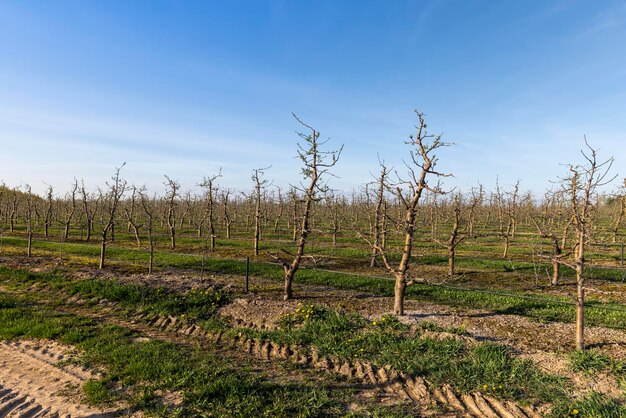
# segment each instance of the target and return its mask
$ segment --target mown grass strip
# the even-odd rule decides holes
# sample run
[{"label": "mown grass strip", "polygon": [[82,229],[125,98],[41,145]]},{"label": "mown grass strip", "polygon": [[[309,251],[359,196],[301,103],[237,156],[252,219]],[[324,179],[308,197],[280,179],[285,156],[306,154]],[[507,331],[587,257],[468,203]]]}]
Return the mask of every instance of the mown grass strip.
[{"label": "mown grass strip", "polygon": [[230,295],[218,289],[193,290],[183,294],[160,287],[150,287],[132,284],[125,284],[113,279],[102,279],[92,278],[75,280],[61,274],[33,272],[23,269],[17,269],[0,266],[0,279],[6,282],[23,288],[35,283],[45,284],[65,292],[69,295],[78,295],[83,298],[99,300],[104,299],[134,309],[139,309],[156,314],[171,315],[185,314],[189,319],[206,319],[212,317],[218,308],[226,303]]}]

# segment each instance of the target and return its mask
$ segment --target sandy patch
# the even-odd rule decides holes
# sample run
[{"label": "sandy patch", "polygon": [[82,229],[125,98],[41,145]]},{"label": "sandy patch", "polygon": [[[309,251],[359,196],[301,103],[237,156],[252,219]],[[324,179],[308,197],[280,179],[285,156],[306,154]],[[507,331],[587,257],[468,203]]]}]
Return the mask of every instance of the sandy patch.
[{"label": "sandy patch", "polygon": [[65,364],[74,354],[71,349],[54,342],[29,340],[23,341],[0,342],[0,416],[5,417],[51,416],[72,417],[105,417],[114,416],[114,411],[95,408],[80,403],[80,390],[83,384],[93,376],[88,370]]}]

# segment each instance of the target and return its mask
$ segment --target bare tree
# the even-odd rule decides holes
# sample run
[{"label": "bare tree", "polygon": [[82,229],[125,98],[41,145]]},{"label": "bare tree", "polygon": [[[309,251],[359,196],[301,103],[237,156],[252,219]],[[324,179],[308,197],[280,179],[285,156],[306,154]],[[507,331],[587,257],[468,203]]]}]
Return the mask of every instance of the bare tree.
[{"label": "bare tree", "polygon": [[165,199],[167,207],[167,221],[170,234],[171,244],[172,249],[176,249],[176,242],[175,231],[176,227],[175,216],[175,210],[177,203],[178,192],[180,188],[180,185],[178,181],[172,179],[165,174],[166,181],[164,184],[166,187],[166,192]]},{"label": "bare tree", "polygon": [[94,231],[94,221],[95,215],[98,209],[98,205],[101,199],[101,195],[99,194],[94,198],[90,199],[89,193],[87,192],[85,187],[84,180],[82,180],[80,190],[82,198],[83,212],[85,216],[87,224],[87,230],[86,241],[90,241],[92,231]]},{"label": "bare tree", "polygon": [[483,204],[485,194],[483,186],[480,183],[477,188],[472,187],[470,191],[470,199],[469,212],[468,212],[466,228],[465,229],[469,236],[473,236],[476,220],[477,213]]},{"label": "bare tree", "polygon": [[498,222],[499,226],[498,231],[498,236],[503,240],[504,246],[502,258],[508,258],[509,248],[511,239],[514,238],[517,219],[516,221],[517,201],[520,181],[518,180],[515,184],[511,192],[503,192],[500,187],[499,181],[496,181],[496,186],[495,199],[498,211]]},{"label": "bare tree", "polygon": [[11,202],[9,212],[9,220],[10,232],[13,233],[14,231],[15,223],[18,213],[19,202],[20,196],[19,187],[15,187],[10,191],[12,191]]},{"label": "bare tree", "polygon": [[460,194],[456,194],[453,199],[453,226],[446,243],[437,239],[433,239],[435,242],[447,249],[448,257],[448,276],[452,277],[455,273],[455,261],[456,247],[469,236],[459,232],[461,221],[462,202]]},{"label": "bare tree", "polygon": [[327,198],[330,203],[332,212],[332,224],[331,222],[332,230],[332,244],[333,248],[337,246],[338,236],[341,230],[341,224],[344,213],[345,207],[345,198],[340,198],[336,196],[331,195]]},{"label": "bare tree", "polygon": [[577,290],[576,303],[576,321],[575,342],[577,350],[584,350],[584,311],[585,289],[585,259],[586,245],[589,239],[589,223],[592,217],[593,204],[592,198],[598,187],[605,185],[615,179],[607,177],[614,161],[612,157],[602,162],[598,161],[597,150],[591,147],[585,138],[586,150],[580,150],[586,162],[582,165],[569,165],[570,176],[563,181],[566,192],[570,195],[570,208],[576,239],[574,247],[574,261],[576,273]]},{"label": "bare tree", "polygon": [[373,231],[373,239],[372,252],[370,262],[370,267],[375,268],[377,256],[379,252],[379,248],[385,248],[382,244],[385,226],[386,214],[386,204],[385,197],[386,185],[388,181],[388,177],[390,173],[390,169],[387,168],[384,161],[379,160],[380,173],[377,179],[376,203],[375,209]]},{"label": "bare tree", "polygon": [[280,222],[282,219],[284,211],[285,206],[281,188],[277,186],[277,209],[275,218],[274,223],[274,233],[279,233],[280,226]]},{"label": "bare tree", "polygon": [[530,218],[537,228],[540,237],[551,240],[552,251],[549,257],[548,257],[552,265],[552,273],[550,277],[550,284],[554,286],[559,285],[560,273],[560,267],[571,253],[564,253],[570,229],[572,225],[572,218],[569,211],[565,210],[563,190],[553,193],[546,193],[542,207],[541,215]]},{"label": "bare tree", "polygon": [[32,255],[32,250],[33,228],[33,213],[34,207],[33,194],[30,185],[26,184],[25,188],[26,192],[26,210],[25,214],[27,231],[27,237],[28,241],[27,248],[27,256],[30,258]]},{"label": "bare tree", "polygon": [[139,190],[139,195],[146,222],[145,223],[146,230],[147,230],[149,246],[149,263],[148,274],[152,274],[153,270],[154,262],[154,251],[155,247],[153,230],[154,232],[154,224],[155,204],[156,198],[149,199],[146,193],[145,186]]},{"label": "bare tree", "polygon": [[254,185],[254,190],[252,198],[253,198],[255,206],[255,219],[254,242],[254,255],[259,256],[259,245],[261,233],[262,207],[262,199],[266,189],[270,184],[269,180],[264,179],[265,171],[272,167],[270,166],[267,167],[254,169],[251,177]]},{"label": "bare tree", "polygon": [[130,198],[123,206],[124,213],[128,222],[127,227],[127,232],[133,231],[136,243],[138,247],[141,247],[141,241],[139,233],[139,226],[137,222],[137,217],[135,212],[136,206],[136,202],[137,196],[139,192],[135,186],[131,187],[132,192]]},{"label": "bare tree", "polygon": [[68,240],[71,223],[75,213],[76,209],[76,195],[78,188],[78,182],[75,178],[71,189],[66,196],[68,205],[69,205],[66,209],[63,220],[64,231],[63,238],[64,240]]},{"label": "bare tree", "polygon": [[106,183],[107,188],[105,192],[100,192],[101,197],[103,218],[101,237],[101,251],[100,256],[99,269],[103,269],[105,265],[105,259],[106,247],[109,240],[108,234],[113,228],[115,223],[117,210],[121,199],[126,190],[126,186],[127,182],[120,177],[120,172],[126,163],[123,163],[120,167],[116,168],[110,182]]},{"label": "bare tree", "polygon": [[399,178],[395,184],[388,184],[387,189],[395,195],[404,210],[403,222],[404,242],[401,258],[397,266],[392,266],[386,250],[381,247],[377,248],[387,270],[395,277],[394,294],[394,314],[399,315],[404,315],[404,301],[407,286],[412,285],[413,281],[407,281],[408,272],[410,267],[411,257],[416,226],[416,216],[419,204],[425,190],[438,194],[443,193],[439,186],[431,187],[426,180],[429,176],[441,177],[450,175],[436,171],[435,167],[438,160],[435,152],[440,148],[449,145],[441,140],[443,134],[433,135],[428,132],[423,113],[415,111],[418,119],[417,131],[415,136],[411,135],[406,143],[414,149],[410,151],[411,163],[405,163],[408,171],[408,177],[404,179]]},{"label": "bare tree", "polygon": [[48,185],[46,192],[46,206],[43,225],[44,227],[44,234],[45,238],[49,238],[49,229],[52,223],[53,219],[53,206],[54,202],[53,195],[53,186]]},{"label": "bare tree", "polygon": [[308,187],[301,183],[296,189],[303,194],[303,210],[300,220],[300,233],[296,253],[290,263],[283,260],[284,276],[284,293],[283,298],[287,300],[293,297],[292,287],[294,276],[299,267],[305,251],[305,247],[310,231],[310,220],[313,204],[323,198],[329,189],[324,180],[325,175],[333,175],[328,171],[336,165],[344,146],[335,151],[321,151],[319,147],[324,145],[327,141],[319,141],[320,133],[315,129],[301,120],[293,113],[294,118],[304,127],[311,132],[307,134],[298,132],[299,137],[305,142],[302,144],[298,143],[298,156],[303,165],[302,172],[304,179],[309,181]]},{"label": "bare tree", "polygon": [[229,189],[223,189],[221,193],[221,203],[223,215],[226,234],[226,239],[231,239],[231,230],[234,219],[230,212],[229,206],[231,190]]},{"label": "bare tree", "polygon": [[208,177],[204,177],[203,181],[198,185],[204,189],[205,201],[205,212],[203,216],[208,222],[210,246],[210,251],[214,251],[215,247],[215,241],[216,239],[214,214],[215,200],[215,195],[217,192],[218,188],[215,183],[217,179],[221,177],[221,167],[218,174]]},{"label": "bare tree", "polygon": [[295,187],[292,187],[289,192],[289,198],[292,204],[292,219],[291,217],[292,223],[292,241],[296,242],[298,234],[299,228],[299,207],[301,200]]},{"label": "bare tree", "polygon": [[184,228],[184,224],[186,219],[190,220],[192,212],[192,204],[193,202],[192,197],[192,193],[188,190],[182,200],[183,205],[183,209],[180,215],[178,221],[180,231]]}]

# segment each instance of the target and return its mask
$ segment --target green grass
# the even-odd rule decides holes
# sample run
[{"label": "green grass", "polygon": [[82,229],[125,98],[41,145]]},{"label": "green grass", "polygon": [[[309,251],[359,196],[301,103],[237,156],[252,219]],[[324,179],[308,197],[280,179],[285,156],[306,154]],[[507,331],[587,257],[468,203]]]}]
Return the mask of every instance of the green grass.
[{"label": "green grass", "polygon": [[213,316],[218,308],[228,302],[229,295],[219,290],[210,289],[200,290],[193,290],[183,294],[161,287],[150,287],[138,285],[121,283],[113,279],[91,279],[73,280],[61,274],[33,272],[0,266],[0,279],[19,287],[24,288],[35,283],[47,284],[53,288],[61,290],[71,295],[77,295],[86,299],[94,299],[94,303],[102,299],[117,303],[128,308],[141,309],[151,313],[169,315],[179,315],[183,314],[190,319],[207,319]]},{"label": "green grass", "polygon": [[622,400],[610,399],[603,395],[596,392],[592,392],[588,395],[580,400],[574,400],[556,405],[552,413],[553,417],[574,417],[597,418],[622,418],[626,417],[626,405]]},{"label": "green grass", "polygon": [[[623,417],[626,410],[621,400],[610,399],[593,393],[584,399],[571,399],[563,389],[568,386],[566,379],[539,371],[532,361],[517,359],[508,347],[488,342],[470,346],[455,338],[435,338],[423,334],[426,330],[438,332],[447,331],[434,324],[421,323],[416,335],[412,333],[393,316],[385,316],[371,322],[358,315],[341,313],[312,305],[300,305],[296,311],[284,317],[277,331],[262,331],[247,329],[233,329],[231,333],[242,333],[253,337],[269,339],[277,343],[298,345],[318,350],[321,354],[368,361],[379,366],[390,365],[396,370],[424,377],[435,384],[447,383],[463,392],[479,391],[500,398],[511,399],[523,403],[538,401],[551,403],[554,407],[549,417],[565,417],[575,415],[583,417]],[[591,365],[585,360],[586,368]]]},{"label": "green grass", "polygon": [[611,366],[612,362],[611,358],[595,349],[590,349],[584,351],[578,350],[569,354],[568,359],[572,370],[576,371],[589,373],[592,372],[598,372],[607,369]]},{"label": "green grass", "polygon": [[102,380],[97,380],[91,379],[83,384],[82,389],[84,395],[86,403],[93,405],[103,405],[110,404],[115,398],[115,394],[107,386],[106,381]]},{"label": "green grass", "polygon": [[570,368],[575,371],[591,375],[601,372],[606,372],[613,375],[626,394],[626,362],[613,359],[607,355],[594,348],[582,351],[574,351],[568,355],[568,359]]}]

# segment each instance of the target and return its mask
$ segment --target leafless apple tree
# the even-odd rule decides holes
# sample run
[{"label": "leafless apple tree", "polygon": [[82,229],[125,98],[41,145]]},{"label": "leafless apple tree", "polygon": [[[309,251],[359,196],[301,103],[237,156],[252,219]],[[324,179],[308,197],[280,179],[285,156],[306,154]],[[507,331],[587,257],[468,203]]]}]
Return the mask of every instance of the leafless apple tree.
[{"label": "leafless apple tree", "polygon": [[[327,140],[319,141],[320,134],[316,129],[305,123],[294,114],[294,118],[304,127],[308,129],[310,133],[297,133],[304,142],[298,144],[298,156],[302,164],[302,174],[305,180],[308,180],[308,185],[302,183],[294,188],[303,196],[303,206],[300,220],[299,237],[295,254],[290,262],[282,261],[284,272],[284,292],[283,297],[286,301],[294,296],[292,287],[294,276],[298,269],[304,256],[307,239],[311,231],[310,226],[310,219],[313,205],[321,200],[329,190],[324,177],[332,174],[329,170],[336,165],[343,149],[343,145],[336,151],[323,151],[319,148],[326,144]],[[281,259],[276,254],[275,259]]]}]

